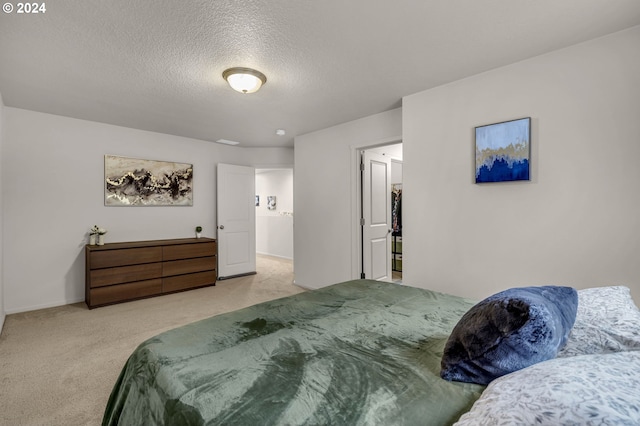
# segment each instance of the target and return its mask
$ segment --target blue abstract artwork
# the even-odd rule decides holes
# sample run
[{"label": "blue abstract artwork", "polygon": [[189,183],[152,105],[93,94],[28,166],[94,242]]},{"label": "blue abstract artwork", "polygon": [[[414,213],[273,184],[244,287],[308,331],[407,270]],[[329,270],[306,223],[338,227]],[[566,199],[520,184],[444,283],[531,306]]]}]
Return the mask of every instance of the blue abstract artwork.
[{"label": "blue abstract artwork", "polygon": [[520,119],[476,127],[475,132],[476,148],[476,183],[501,182],[509,181],[530,180],[530,159],[531,119],[529,117]]}]

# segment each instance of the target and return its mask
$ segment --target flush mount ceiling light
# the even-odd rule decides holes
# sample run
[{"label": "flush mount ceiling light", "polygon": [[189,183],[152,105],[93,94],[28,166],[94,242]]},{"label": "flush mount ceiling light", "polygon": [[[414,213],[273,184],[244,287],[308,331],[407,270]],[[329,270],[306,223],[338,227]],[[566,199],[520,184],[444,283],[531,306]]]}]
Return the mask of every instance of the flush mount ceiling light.
[{"label": "flush mount ceiling light", "polygon": [[243,93],[253,93],[259,90],[262,85],[266,83],[266,76],[260,72],[254,69],[238,67],[234,67],[226,70],[222,74],[223,78],[227,81],[232,88],[237,91]]}]

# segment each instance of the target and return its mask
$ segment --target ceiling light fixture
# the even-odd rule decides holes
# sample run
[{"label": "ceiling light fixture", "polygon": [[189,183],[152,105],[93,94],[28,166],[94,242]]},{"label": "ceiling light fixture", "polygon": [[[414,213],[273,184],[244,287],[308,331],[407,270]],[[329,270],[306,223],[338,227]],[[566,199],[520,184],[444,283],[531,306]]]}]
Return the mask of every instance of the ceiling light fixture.
[{"label": "ceiling light fixture", "polygon": [[266,76],[262,73],[254,69],[238,67],[226,69],[222,74],[223,78],[227,81],[232,88],[237,91],[243,93],[253,93],[259,90],[262,85],[266,83]]},{"label": "ceiling light fixture", "polygon": [[239,142],[225,139],[219,139],[215,142],[222,144],[235,146],[233,145],[239,145]]}]

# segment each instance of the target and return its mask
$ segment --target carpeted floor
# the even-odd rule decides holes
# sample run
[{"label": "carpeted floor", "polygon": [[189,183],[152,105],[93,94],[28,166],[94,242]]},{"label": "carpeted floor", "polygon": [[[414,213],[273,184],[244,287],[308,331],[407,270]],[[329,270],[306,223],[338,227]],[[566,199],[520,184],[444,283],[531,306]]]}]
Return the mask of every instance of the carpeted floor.
[{"label": "carpeted floor", "polygon": [[107,399],[121,369],[129,355],[141,342],[159,333],[188,323],[262,302],[302,292],[302,288],[293,285],[292,261],[266,256],[257,256],[257,274],[218,282],[216,286],[89,310],[83,303],[11,315],[7,316],[0,339],[0,425],[99,425]]}]

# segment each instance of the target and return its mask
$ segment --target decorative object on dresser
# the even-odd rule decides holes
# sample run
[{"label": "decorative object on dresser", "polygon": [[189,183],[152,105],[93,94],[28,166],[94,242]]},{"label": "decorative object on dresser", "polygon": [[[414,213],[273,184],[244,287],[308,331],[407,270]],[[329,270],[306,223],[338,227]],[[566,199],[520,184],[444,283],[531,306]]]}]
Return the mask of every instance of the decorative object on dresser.
[{"label": "decorative object on dresser", "polygon": [[103,245],[104,243],[104,236],[107,232],[107,230],[103,228],[101,228],[96,225],[95,225],[90,229],[89,234],[90,238],[89,239],[89,245]]},{"label": "decorative object on dresser", "polygon": [[217,277],[217,244],[215,239],[205,238],[177,239],[113,243],[97,246],[85,246],[86,266],[85,300],[90,309],[101,306],[206,286],[215,285]]},{"label": "decorative object on dresser", "polygon": [[200,226],[196,226],[195,230],[196,234],[196,238],[200,238],[201,237],[201,233],[203,228]]}]

